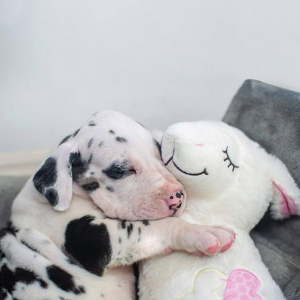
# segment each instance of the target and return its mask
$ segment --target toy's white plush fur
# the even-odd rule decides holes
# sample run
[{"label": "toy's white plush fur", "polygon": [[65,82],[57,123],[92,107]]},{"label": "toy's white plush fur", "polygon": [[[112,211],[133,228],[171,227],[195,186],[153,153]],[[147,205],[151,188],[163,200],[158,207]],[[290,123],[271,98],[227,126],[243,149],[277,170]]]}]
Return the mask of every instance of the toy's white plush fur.
[{"label": "toy's white plush fur", "polygon": [[[189,300],[212,300],[216,299],[229,300],[279,300],[284,299],[282,292],[273,280],[262,261],[259,253],[249,235],[250,230],[257,224],[271,204],[271,213],[274,218],[281,219],[292,214],[299,214],[300,208],[300,194],[299,190],[284,164],[277,158],[269,154],[256,143],[249,139],[240,131],[221,122],[199,121],[201,122],[175,124],[167,129],[162,140],[162,158],[167,167],[185,187],[187,194],[187,203],[186,208],[181,218],[191,223],[227,226],[236,232],[236,240],[230,250],[212,257],[197,257],[186,253],[175,252],[167,256],[149,259],[142,264],[140,278],[140,292],[141,300],[168,300],[172,299]],[[234,270],[242,270],[243,274],[249,272],[251,278],[256,282],[250,294],[240,292],[235,296],[230,296],[226,288],[229,284],[228,279]],[[233,290],[235,283],[230,283]]]}]

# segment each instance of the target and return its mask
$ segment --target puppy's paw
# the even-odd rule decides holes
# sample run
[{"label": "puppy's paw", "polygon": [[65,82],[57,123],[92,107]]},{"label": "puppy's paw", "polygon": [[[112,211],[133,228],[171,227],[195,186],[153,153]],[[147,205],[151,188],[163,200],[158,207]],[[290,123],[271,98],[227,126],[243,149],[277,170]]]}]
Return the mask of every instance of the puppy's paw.
[{"label": "puppy's paw", "polygon": [[[218,252],[224,252],[229,249],[234,242],[236,237],[236,235],[234,231],[226,227],[219,226],[215,226],[213,227],[207,226],[206,229],[206,231],[212,234],[217,238],[219,245]],[[208,254],[215,254],[213,253],[209,253],[208,251]]]},{"label": "puppy's paw", "polygon": [[200,226],[198,225],[190,225],[185,229],[183,230],[181,238],[182,246],[182,250],[192,253],[203,253],[207,255],[213,255],[218,253],[223,252],[229,249],[233,243],[235,239],[235,233],[231,230],[227,228],[223,227]]}]

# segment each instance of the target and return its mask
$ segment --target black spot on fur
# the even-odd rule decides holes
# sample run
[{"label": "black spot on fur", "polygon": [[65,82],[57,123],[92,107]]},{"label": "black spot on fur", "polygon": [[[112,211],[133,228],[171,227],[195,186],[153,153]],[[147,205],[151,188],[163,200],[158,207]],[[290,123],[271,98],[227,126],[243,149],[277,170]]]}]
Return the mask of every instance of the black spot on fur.
[{"label": "black spot on fur", "polygon": [[36,189],[47,198],[51,205],[55,205],[55,195],[50,191],[49,193],[45,192],[45,189],[54,185],[57,179],[57,172],[56,167],[57,163],[56,158],[52,157],[49,157],[37,172],[35,175],[33,179],[33,183]]},{"label": "black spot on fur", "polygon": [[142,223],[146,226],[150,225],[149,221],[147,220],[143,220]]},{"label": "black spot on fur", "polygon": [[121,223],[122,230],[123,229],[127,228],[126,227],[126,220],[122,220]]},{"label": "black spot on fur", "polygon": [[15,287],[15,285],[19,282],[21,282],[27,285],[29,285],[35,282],[35,281],[39,282],[41,287],[43,288],[47,288],[48,287],[47,283],[38,277],[34,272],[21,268],[16,268],[14,272],[8,268],[6,264],[4,264],[1,269],[0,274],[0,291],[2,287],[2,289],[6,289],[10,294],[14,291]]},{"label": "black spot on fur", "polygon": [[1,229],[0,232],[0,242],[1,240],[4,236],[8,234],[8,233],[5,229]]},{"label": "black spot on fur", "polygon": [[53,188],[49,188],[45,191],[44,195],[52,206],[56,206],[58,203],[59,198],[58,195],[57,190]]},{"label": "black spot on fur", "polygon": [[93,142],[93,138],[91,138],[88,143],[88,148],[90,148]]},{"label": "black spot on fur", "polygon": [[138,234],[141,235],[141,229],[142,228],[138,227]]},{"label": "black spot on fur", "polygon": [[89,123],[88,126],[96,126],[96,125],[93,121]]},{"label": "black spot on fur", "polygon": [[139,263],[137,262],[133,264],[133,270],[135,278],[135,295],[136,295],[135,299],[138,300],[139,300]]},{"label": "black spot on fur", "polygon": [[34,186],[35,186],[37,190],[41,193],[43,193],[45,187],[53,186],[57,179],[57,175],[56,166],[57,162],[55,157],[49,157],[35,175],[33,179]]},{"label": "black spot on fur", "polygon": [[90,164],[92,160],[93,156],[93,154],[90,154],[89,161],[88,159],[88,164]]},{"label": "black spot on fur", "polygon": [[16,234],[19,230],[15,227],[11,221],[10,220],[7,224],[7,227],[5,229],[6,231],[14,235],[15,237],[16,235]]},{"label": "black spot on fur", "polygon": [[126,141],[128,140],[122,137],[117,137],[115,138],[117,142],[124,143],[128,142]]},{"label": "black spot on fur", "polygon": [[67,292],[72,292],[77,295],[80,294],[85,293],[84,287],[80,286],[76,286],[76,285],[73,278],[70,274],[56,266],[52,265],[47,267],[47,273],[50,280],[58,287],[63,290]]},{"label": "black spot on fur", "polygon": [[87,162],[86,162],[81,158],[81,154],[78,150],[78,152],[74,152],[70,153],[69,162],[69,163],[72,167],[72,174],[73,180],[77,181],[83,173],[85,173],[88,169],[89,168]]},{"label": "black spot on fur", "polygon": [[122,237],[119,237],[119,241],[120,245],[122,241],[121,238]]},{"label": "black spot on fur", "polygon": [[31,250],[38,253],[37,249],[34,248],[29,245],[23,240],[22,239],[21,243]]},{"label": "black spot on fur", "polygon": [[94,191],[100,187],[99,183],[96,181],[94,182],[93,182],[83,185],[82,188],[89,192],[93,192]]},{"label": "black spot on fur", "polygon": [[122,163],[118,161],[115,161],[104,170],[102,172],[110,178],[115,180],[119,180],[129,176],[135,173],[135,170],[131,169],[128,164],[124,162]]},{"label": "black spot on fur", "polygon": [[4,299],[2,300],[6,299],[10,299],[8,297],[8,295],[7,291],[0,289],[0,299]]},{"label": "black spot on fur", "polygon": [[114,192],[114,188],[110,186],[106,186],[106,189],[110,192]]},{"label": "black spot on fur", "polygon": [[80,128],[74,132],[73,137],[75,137],[77,135],[81,128]]},{"label": "black spot on fur", "polygon": [[[0,263],[1,261],[5,256],[5,255],[0,248]],[[1,239],[1,230],[0,232],[0,241]],[[1,298],[0,297],[0,299],[1,299]]]},{"label": "black spot on fur", "polygon": [[104,143],[102,140],[98,145],[98,147],[101,147]]},{"label": "black spot on fur", "polygon": [[110,261],[112,252],[111,247],[109,234],[105,224],[96,225],[91,223],[96,217],[88,215],[81,218],[69,222],[65,234],[65,247],[66,251],[80,263],[85,269],[94,274],[101,276],[103,273],[104,269]]},{"label": "black spot on fur", "polygon": [[45,289],[49,288],[48,287],[48,284],[44,281],[42,279],[38,279],[38,283],[39,282],[41,287]]},{"label": "black spot on fur", "polygon": [[128,238],[129,238],[133,230],[133,225],[134,224],[130,223],[127,228],[127,230]]},{"label": "black spot on fur", "polygon": [[158,150],[160,154],[160,157],[162,153],[161,149],[161,146],[159,142],[155,139],[153,139],[154,143]]},{"label": "black spot on fur", "polygon": [[111,134],[115,134],[116,133],[112,130],[109,130],[110,135]]},{"label": "black spot on fur", "polygon": [[69,140],[69,138],[73,135],[69,135],[65,137],[59,144],[59,146],[64,143],[68,140]]}]

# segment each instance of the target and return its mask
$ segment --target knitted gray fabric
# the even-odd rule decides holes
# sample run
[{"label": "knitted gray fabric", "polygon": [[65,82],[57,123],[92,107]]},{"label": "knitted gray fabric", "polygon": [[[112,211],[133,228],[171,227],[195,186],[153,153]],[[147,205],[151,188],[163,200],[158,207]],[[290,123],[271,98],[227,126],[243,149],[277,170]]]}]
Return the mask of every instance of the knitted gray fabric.
[{"label": "knitted gray fabric", "polygon": [[[280,88],[254,80],[246,80],[232,101],[224,117],[223,121],[242,130],[249,137],[263,146],[268,152],[273,154],[280,158],[286,165],[297,183],[300,187],[300,94],[292,91]],[[280,286],[288,300],[300,300],[300,218],[296,217],[280,222],[271,219],[268,213],[252,232],[252,236],[262,256],[262,259],[269,269],[274,279]]]},{"label": "knitted gray fabric", "polygon": [[6,176],[0,176],[0,229],[4,227],[6,227],[6,225],[10,217],[11,211],[11,207],[13,199],[15,198],[22,188],[28,179],[28,177]]}]

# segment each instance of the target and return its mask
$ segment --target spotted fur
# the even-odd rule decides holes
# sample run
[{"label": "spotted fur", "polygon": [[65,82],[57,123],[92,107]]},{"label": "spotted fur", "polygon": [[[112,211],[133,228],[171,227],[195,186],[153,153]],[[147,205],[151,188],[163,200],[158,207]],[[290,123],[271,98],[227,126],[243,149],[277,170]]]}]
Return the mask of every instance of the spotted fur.
[{"label": "spotted fur", "polygon": [[[215,243],[215,238],[210,238],[212,229],[188,224],[176,218],[165,218],[182,212],[184,205],[176,210],[169,210],[170,201],[176,205],[185,197],[176,198],[175,194],[183,189],[182,185],[174,179],[168,180],[172,175],[166,171],[154,150],[155,146],[150,133],[134,121],[116,112],[106,111],[95,114],[89,122],[63,140],[53,154],[47,158],[33,177],[28,182],[15,200],[12,210],[11,222],[8,227],[0,232],[0,299],[37,300],[61,300],[114,299],[134,300],[134,278],[131,264],[154,255],[164,253],[165,249],[171,248],[190,252],[204,251]],[[148,170],[148,162],[155,168]],[[137,171],[134,162],[139,162]],[[162,186],[161,190],[157,190],[156,186]],[[119,267],[111,273],[111,268]],[[223,237],[222,242],[229,243]]]}]

